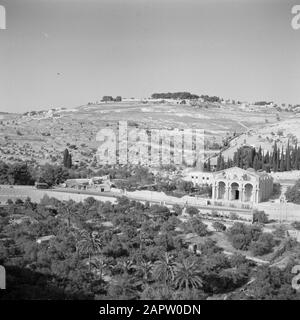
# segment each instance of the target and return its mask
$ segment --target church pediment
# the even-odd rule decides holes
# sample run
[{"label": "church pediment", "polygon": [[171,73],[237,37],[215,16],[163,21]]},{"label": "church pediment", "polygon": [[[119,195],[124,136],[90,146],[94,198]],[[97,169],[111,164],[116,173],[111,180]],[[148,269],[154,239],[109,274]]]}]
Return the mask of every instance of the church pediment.
[{"label": "church pediment", "polygon": [[232,168],[226,169],[225,170],[218,172],[215,175],[215,179],[218,180],[229,180],[248,181],[256,181],[257,179],[256,174],[240,168],[236,167]]}]

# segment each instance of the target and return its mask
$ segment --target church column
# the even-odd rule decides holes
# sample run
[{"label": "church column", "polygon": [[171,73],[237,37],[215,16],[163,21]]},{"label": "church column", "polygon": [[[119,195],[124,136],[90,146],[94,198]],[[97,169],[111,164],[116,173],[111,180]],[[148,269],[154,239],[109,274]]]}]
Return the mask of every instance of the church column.
[{"label": "church column", "polygon": [[215,199],[216,195],[216,187],[215,183],[213,183],[212,188],[212,199],[215,200],[216,198]]},{"label": "church column", "polygon": [[232,186],[228,185],[226,187],[226,200],[230,201],[231,199],[231,187]]},{"label": "church column", "polygon": [[244,198],[244,194],[245,190],[244,185],[241,185],[239,189],[239,201],[242,202],[243,202]]},{"label": "church column", "polygon": [[255,203],[258,203],[259,201],[259,190],[258,190],[256,185],[255,192]]}]

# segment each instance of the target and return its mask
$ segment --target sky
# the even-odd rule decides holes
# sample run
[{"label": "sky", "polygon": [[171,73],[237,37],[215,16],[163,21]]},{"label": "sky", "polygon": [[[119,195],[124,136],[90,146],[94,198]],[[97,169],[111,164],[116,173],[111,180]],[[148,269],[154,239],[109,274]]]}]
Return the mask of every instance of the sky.
[{"label": "sky", "polygon": [[300,0],[33,0],[0,0],[6,11],[7,29],[0,31],[0,111],[11,112],[21,112],[60,107],[70,108],[99,100],[105,95],[129,97],[148,97],[155,92],[189,91],[196,94],[205,94],[247,101],[265,100],[280,103],[300,104],[300,30],[294,30],[291,26],[293,4],[300,4]]}]

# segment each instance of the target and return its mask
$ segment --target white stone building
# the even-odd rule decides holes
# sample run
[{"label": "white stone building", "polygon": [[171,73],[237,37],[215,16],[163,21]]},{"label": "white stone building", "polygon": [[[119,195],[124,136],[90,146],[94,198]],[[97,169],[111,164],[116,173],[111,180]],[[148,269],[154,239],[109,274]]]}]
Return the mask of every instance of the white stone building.
[{"label": "white stone building", "polygon": [[212,186],[212,200],[229,201],[237,201],[245,203],[258,203],[269,199],[273,191],[273,179],[270,175],[265,172],[260,172],[253,169],[248,169],[246,170],[236,167],[231,168],[220,171],[214,173],[214,180]]},{"label": "white stone building", "polygon": [[212,186],[212,200],[223,202],[230,202],[232,201],[244,203],[258,203],[269,199],[273,191],[273,177],[265,172],[256,171],[250,168],[246,170],[237,167],[233,167],[220,171],[214,172],[190,171],[186,174],[185,179],[187,181],[191,181],[195,186],[208,185]]},{"label": "white stone building", "polygon": [[212,185],[214,180],[214,173],[212,172],[206,172],[199,170],[194,170],[188,172],[185,178],[186,181],[191,181],[194,185],[195,186],[208,185]]}]

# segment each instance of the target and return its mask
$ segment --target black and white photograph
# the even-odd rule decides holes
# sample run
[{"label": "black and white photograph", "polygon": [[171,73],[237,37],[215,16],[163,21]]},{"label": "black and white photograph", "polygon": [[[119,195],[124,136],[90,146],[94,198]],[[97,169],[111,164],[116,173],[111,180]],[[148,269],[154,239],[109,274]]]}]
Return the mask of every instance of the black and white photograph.
[{"label": "black and white photograph", "polygon": [[[200,307],[212,309],[217,300],[223,300],[222,306],[236,300],[300,300],[300,0],[0,0],[0,312],[9,300],[96,300],[97,316],[85,319],[143,316],[200,315]],[[130,305],[143,300],[143,309]]]}]

